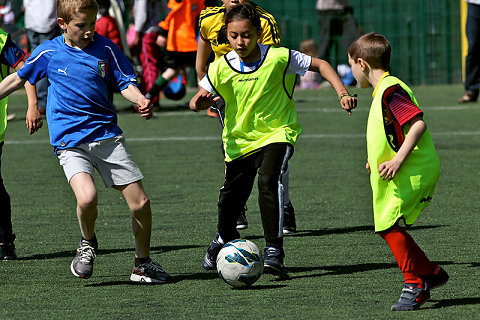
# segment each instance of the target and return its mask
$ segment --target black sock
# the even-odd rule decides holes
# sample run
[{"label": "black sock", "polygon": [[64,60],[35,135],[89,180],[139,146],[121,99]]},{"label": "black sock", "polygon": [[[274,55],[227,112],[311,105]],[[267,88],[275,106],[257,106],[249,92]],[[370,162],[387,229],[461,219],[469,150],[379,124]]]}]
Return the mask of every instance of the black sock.
[{"label": "black sock", "polygon": [[149,257],[143,258],[141,258],[135,257],[135,266],[138,266],[144,263],[148,262],[149,258],[150,259]]},{"label": "black sock", "polygon": [[82,235],[82,242],[84,241],[88,243],[93,247],[96,249],[98,248],[98,244],[96,236],[96,234],[94,234],[93,238],[89,240],[85,239]]}]

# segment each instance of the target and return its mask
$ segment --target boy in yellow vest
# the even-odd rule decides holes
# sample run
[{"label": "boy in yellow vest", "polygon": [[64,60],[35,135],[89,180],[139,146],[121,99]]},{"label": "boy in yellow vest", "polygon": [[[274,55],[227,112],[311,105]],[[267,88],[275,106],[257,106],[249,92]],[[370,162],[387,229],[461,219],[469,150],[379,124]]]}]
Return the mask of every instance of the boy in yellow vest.
[{"label": "boy in yellow vest", "polygon": [[[257,43],[261,32],[261,23],[258,13],[251,4],[238,4],[227,13],[225,21],[228,39],[233,50],[210,64],[206,75],[199,83],[200,89],[190,102],[190,108],[195,111],[206,109],[222,97],[225,102],[225,121],[222,137],[225,154],[226,171],[224,184],[220,191],[218,206],[218,233],[208,249],[202,264],[204,269],[211,270],[216,267],[216,256],[224,244],[239,237],[236,227],[237,220],[249,196],[258,172],[259,204],[266,245],[264,252],[264,266],[267,272],[278,273],[282,272],[284,259],[283,240],[283,222],[284,216],[282,175],[288,166],[288,161],[293,153],[293,148],[301,130],[294,105],[293,92],[297,74],[303,74],[308,70],[318,72],[331,83],[339,97],[342,108],[349,112],[356,106],[356,99],[350,96],[338,76],[328,62],[305,55],[299,52],[285,48],[276,48]],[[213,97],[212,93],[218,93],[217,97]]]},{"label": "boy in yellow vest", "polygon": [[428,206],[432,198],[440,173],[439,159],[429,132],[423,119],[423,114],[410,88],[397,78],[387,72],[390,62],[391,48],[387,38],[374,32],[359,37],[349,48],[348,55],[353,74],[362,89],[371,86],[375,88],[367,126],[367,149],[368,159],[366,167],[369,172],[373,196],[375,230],[388,244],[404,276],[405,282],[399,301],[391,307],[391,311],[402,311],[415,310],[430,298],[430,290],[446,283],[449,277],[443,269],[429,260],[413,239],[399,224],[400,219],[407,225],[413,224],[422,210]]}]

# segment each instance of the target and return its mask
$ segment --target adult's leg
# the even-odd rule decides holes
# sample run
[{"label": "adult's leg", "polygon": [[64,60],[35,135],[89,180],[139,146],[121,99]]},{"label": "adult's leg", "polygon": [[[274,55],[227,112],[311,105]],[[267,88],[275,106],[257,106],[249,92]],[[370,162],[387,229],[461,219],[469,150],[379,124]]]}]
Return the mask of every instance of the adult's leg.
[{"label": "adult's leg", "polygon": [[[45,33],[38,33],[31,30],[27,30],[27,37],[30,48],[31,51],[35,50],[39,45],[45,41],[53,39],[61,34],[60,27],[55,27],[51,32]],[[35,86],[36,90],[38,103],[38,107],[43,114],[45,112],[46,106],[48,89],[49,83],[47,78],[43,78],[37,82]]]},{"label": "adult's leg", "polygon": [[480,69],[480,5],[468,3],[468,8],[466,29],[466,33],[468,41],[468,52],[465,61],[465,90],[470,93],[476,99],[479,93]]}]

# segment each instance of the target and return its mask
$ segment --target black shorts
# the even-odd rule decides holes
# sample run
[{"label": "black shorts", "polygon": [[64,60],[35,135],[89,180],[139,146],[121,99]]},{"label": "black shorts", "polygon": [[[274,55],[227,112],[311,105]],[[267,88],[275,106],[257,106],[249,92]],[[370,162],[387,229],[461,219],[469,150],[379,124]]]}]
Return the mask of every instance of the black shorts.
[{"label": "black shorts", "polygon": [[164,62],[166,66],[166,67],[176,69],[188,66],[191,67],[195,67],[196,59],[196,52],[184,52],[170,51],[166,51],[164,58]]}]

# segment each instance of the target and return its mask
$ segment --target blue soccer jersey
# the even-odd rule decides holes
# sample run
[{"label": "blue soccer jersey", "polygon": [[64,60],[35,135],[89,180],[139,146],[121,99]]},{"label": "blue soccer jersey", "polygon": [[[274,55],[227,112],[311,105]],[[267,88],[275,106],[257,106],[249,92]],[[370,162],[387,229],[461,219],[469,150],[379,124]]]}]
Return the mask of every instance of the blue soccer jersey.
[{"label": "blue soccer jersey", "polygon": [[23,67],[17,73],[20,78],[28,80],[32,84],[47,76],[50,84],[48,91],[46,111],[51,143],[55,150],[73,147],[83,143],[92,142],[107,139],[121,134],[122,130],[118,127],[116,114],[112,102],[112,89],[116,87],[121,90],[125,89],[131,84],[137,86],[136,76],[133,67],[124,55],[112,41],[100,35],[95,34],[92,42],[82,50],[74,48],[66,44],[62,35],[50,41],[46,41],[36,48]]}]

